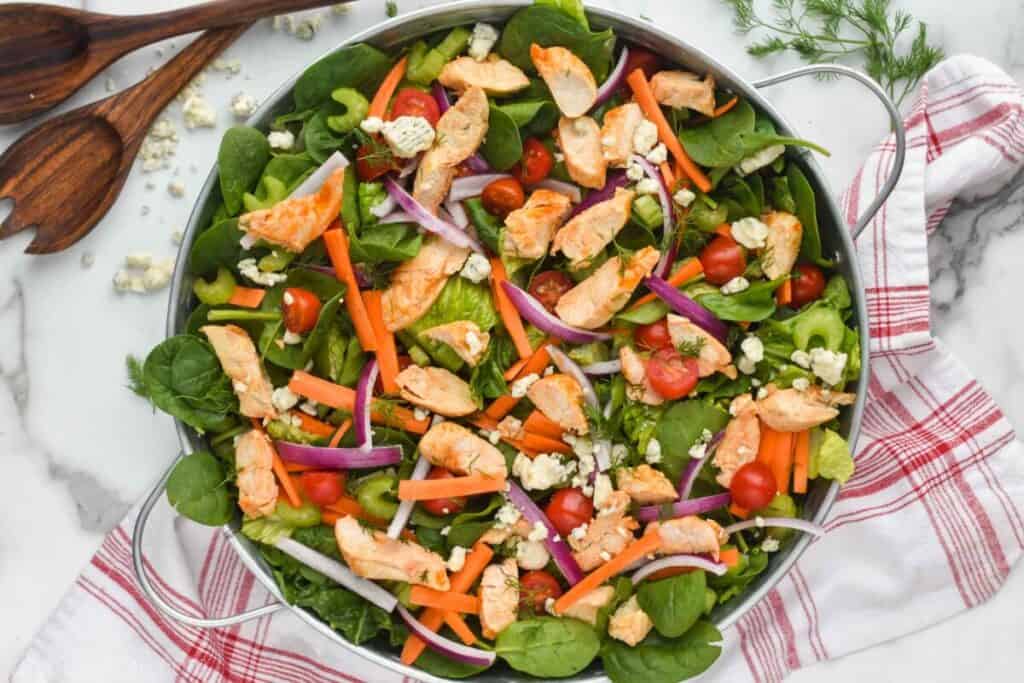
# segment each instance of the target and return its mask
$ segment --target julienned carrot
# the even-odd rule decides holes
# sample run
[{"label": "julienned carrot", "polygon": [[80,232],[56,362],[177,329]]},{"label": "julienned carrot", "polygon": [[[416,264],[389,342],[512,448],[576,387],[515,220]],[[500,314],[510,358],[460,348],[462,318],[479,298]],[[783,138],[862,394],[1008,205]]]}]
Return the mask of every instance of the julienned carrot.
[{"label": "julienned carrot", "polygon": [[388,331],[384,323],[380,291],[365,291],[363,295],[364,302],[377,346],[376,357],[379,365],[381,382],[384,392],[390,394],[397,394],[399,390],[396,379],[399,369],[397,350],[393,333]]},{"label": "julienned carrot", "polygon": [[265,289],[255,288],[250,288],[236,285],[228,303],[235,306],[250,308],[259,308],[266,293]]},{"label": "julienned carrot", "polygon": [[[289,389],[294,393],[334,408],[353,412],[355,403],[356,392],[349,388],[322,379],[303,371],[295,371],[288,385]],[[410,410],[401,406],[385,405],[376,400],[371,408],[371,419],[375,422],[392,426],[411,432],[419,434],[425,433],[429,426],[429,420],[417,420]]]},{"label": "julienned carrot", "polygon": [[501,285],[501,283],[508,280],[507,272],[500,258],[494,257],[490,258],[491,267],[491,285],[493,298],[503,323],[516,348],[520,358],[528,358],[534,353],[526,333],[520,314],[514,306]]},{"label": "julienned carrot", "polygon": [[621,572],[638,560],[649,554],[653,553],[661,546],[661,539],[658,530],[648,532],[642,537],[631,544],[613,558],[590,573],[554,602],[554,612],[559,615],[563,613],[580,599],[598,587],[603,583]]},{"label": "julienned carrot", "polygon": [[810,430],[805,430],[796,434],[794,447],[793,488],[794,493],[806,493],[808,481],[809,458]]},{"label": "julienned carrot", "polygon": [[324,468],[310,465],[306,465],[285,461],[285,468],[287,472],[294,474],[309,471],[316,471],[321,470]]},{"label": "julienned carrot", "polygon": [[[472,550],[467,556],[463,568],[450,577],[450,591],[455,592],[466,593],[480,576],[493,558],[493,550],[487,545],[477,540]],[[402,664],[410,665],[415,662],[425,649],[426,645],[424,641],[415,635],[410,635],[405,642],[401,655]],[[421,613],[419,621],[422,625],[432,631],[437,631],[445,620],[446,611],[433,608],[428,608]]]},{"label": "julienned carrot", "polygon": [[728,508],[731,514],[740,519],[746,519],[749,515],[749,510],[746,509],[739,506],[735,503],[732,503]]},{"label": "julienned carrot", "polygon": [[346,419],[335,431],[330,440],[329,447],[336,448],[352,424],[352,419]]},{"label": "julienned carrot", "polygon": [[404,77],[406,70],[408,60],[408,56],[403,56],[392,68],[381,83],[371,102],[367,113],[367,117],[372,117],[383,118],[387,111],[388,104],[397,87]]},{"label": "julienned carrot", "polygon": [[480,610],[480,597],[452,591],[440,591],[424,586],[416,585],[411,587],[409,599],[412,604],[424,607],[436,607],[448,611],[471,614],[478,614]]},{"label": "julienned carrot", "polygon": [[714,232],[719,235],[733,240],[730,224],[726,223],[722,223],[715,228]]},{"label": "julienned carrot", "polygon": [[444,621],[455,633],[465,645],[474,645],[477,639],[475,635],[460,614],[450,611],[444,611]]},{"label": "julienned carrot", "polygon": [[792,301],[792,282],[788,278],[776,291],[776,302],[780,305],[789,305]]},{"label": "julienned carrot", "polygon": [[336,431],[333,426],[322,421],[301,411],[295,410],[291,410],[289,415],[298,418],[300,422],[300,429],[307,433],[322,437],[331,437]]},{"label": "julienned carrot", "polygon": [[775,480],[777,491],[781,493],[787,493],[789,488],[789,479],[793,461],[792,446],[792,433],[774,431],[762,423],[761,428],[761,440],[757,460],[765,464],[772,470]]},{"label": "julienned carrot", "polygon": [[687,177],[693,181],[701,191],[706,193],[710,191],[712,187],[710,180],[688,156],[664,115],[653,93],[645,75],[641,69],[636,69],[627,76],[627,82],[633,91],[635,99],[648,119],[655,123],[658,129],[660,139],[672,154],[681,167]]},{"label": "julienned carrot", "polygon": [[[698,276],[704,271],[701,262],[698,258],[691,258],[684,263],[665,280],[672,286],[677,287]],[[652,293],[648,293],[637,300],[630,308],[630,310],[634,309],[656,299],[656,295]]]},{"label": "julienned carrot", "polygon": [[666,186],[671,191],[675,187],[676,178],[670,164],[666,161],[659,164],[659,169],[660,171]]},{"label": "julienned carrot", "polygon": [[525,365],[529,358],[521,358],[510,366],[504,374],[504,378],[507,382],[513,380],[519,373]]},{"label": "julienned carrot", "polygon": [[[547,344],[558,344],[558,340],[550,338],[540,345],[529,357],[517,376],[517,378],[533,374],[541,374],[550,362],[550,357],[546,349]],[[498,421],[506,416],[517,404],[520,399],[509,395],[500,396],[483,412],[486,416]]]},{"label": "julienned carrot", "polygon": [[334,526],[338,520],[345,516],[336,512],[326,509],[321,510],[321,523]]},{"label": "julienned carrot", "polygon": [[523,427],[526,431],[535,434],[558,440],[561,440],[565,430],[552,420],[538,410],[533,410],[524,422]]},{"label": "julienned carrot", "polygon": [[387,520],[375,517],[366,512],[359,502],[353,498],[347,496],[343,496],[336,501],[324,507],[325,510],[343,515],[347,515],[366,522],[375,526],[383,526],[387,524]]},{"label": "julienned carrot", "polygon": [[724,104],[714,110],[713,115],[713,119],[723,115],[735,107],[739,100],[738,96],[734,96],[733,98]]},{"label": "julienned carrot", "polygon": [[540,453],[550,453],[555,452],[569,455],[573,453],[572,447],[559,439],[553,439],[546,436],[526,431],[520,440],[525,448]]},{"label": "julienned carrot", "polygon": [[739,563],[740,554],[738,548],[725,548],[720,550],[719,561],[727,567],[731,568],[735,566]]},{"label": "julienned carrot", "polygon": [[332,227],[323,234],[323,240],[337,277],[346,284],[345,304],[353,323],[360,345],[364,351],[376,351],[376,342],[363,300],[359,293],[359,287],[349,255],[349,243],[345,230],[340,228],[340,223],[336,222]]},{"label": "julienned carrot", "polygon": [[[272,469],[289,503],[293,507],[298,508],[302,506],[302,500],[294,483],[275,447],[273,447],[273,442],[268,440],[271,445],[271,449],[273,454],[272,461]],[[252,422],[253,428],[262,432],[262,426],[257,418],[252,418]]]},{"label": "julienned carrot", "polygon": [[470,475],[440,479],[416,480],[404,480],[399,482],[398,496],[399,500],[429,500],[443,498],[451,498],[503,491],[507,480],[503,477],[487,477],[479,475]]}]

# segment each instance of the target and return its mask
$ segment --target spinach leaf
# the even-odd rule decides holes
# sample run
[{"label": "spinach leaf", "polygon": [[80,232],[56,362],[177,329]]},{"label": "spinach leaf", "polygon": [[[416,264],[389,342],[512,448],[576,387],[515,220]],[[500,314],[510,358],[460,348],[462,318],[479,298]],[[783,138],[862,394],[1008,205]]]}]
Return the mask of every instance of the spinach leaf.
[{"label": "spinach leaf", "polygon": [[391,58],[376,48],[365,44],[356,44],[338,51],[318,61],[306,69],[295,85],[293,92],[296,110],[301,111],[317,107],[329,99],[333,90],[343,87],[353,88],[362,91],[364,95],[372,96],[377,86],[391,68]]},{"label": "spinach leaf", "polygon": [[509,392],[504,376],[504,372],[512,363],[515,356],[515,349],[508,336],[504,334],[494,334],[487,350],[477,366],[473,368],[470,380],[471,392],[474,398],[479,401],[496,398]]},{"label": "spinach leaf", "polygon": [[238,228],[238,218],[230,218],[215,223],[197,237],[192,246],[189,257],[189,267],[192,274],[198,276],[215,273],[219,267],[225,267],[237,273],[237,264],[241,257],[242,249],[240,242],[245,233]]},{"label": "spinach leaf", "polygon": [[359,596],[341,587],[321,590],[307,597],[298,599],[295,604],[311,609],[332,628],[340,633],[353,644],[361,644],[370,640],[382,631],[389,631],[391,627],[391,620],[388,613]]},{"label": "spinach leaf", "polygon": [[784,174],[770,178],[771,188],[771,206],[777,210],[795,214],[796,212],[796,205],[789,184],[788,178]]},{"label": "spinach leaf", "polygon": [[801,223],[803,230],[800,252],[801,259],[815,262],[823,267],[831,267],[833,263],[823,257],[817,214],[814,190],[807,178],[796,164],[792,163],[787,165],[786,176],[788,184],[795,206],[795,214]]},{"label": "spinach leaf", "polygon": [[322,164],[336,151],[340,150],[346,142],[346,136],[337,134],[327,126],[327,118],[334,114],[334,109],[328,104],[321,108],[303,127],[302,136],[306,152],[317,164]]},{"label": "spinach leaf", "polygon": [[751,378],[747,376],[740,376],[733,380],[720,373],[715,373],[714,375],[701,379],[695,388],[695,392],[711,401],[717,401],[721,399],[730,399],[744,393],[748,393],[751,389]]},{"label": "spinach leaf", "polygon": [[704,611],[706,580],[704,571],[695,571],[665,579],[641,583],[637,591],[639,605],[648,614],[658,632],[663,636],[673,638],[681,636],[693,626]]},{"label": "spinach leaf", "polygon": [[657,438],[662,448],[662,469],[672,479],[677,481],[690,458],[688,451],[701,437],[705,429],[713,434],[724,428],[729,419],[729,414],[721,408],[706,402],[691,399],[682,401],[674,404],[662,414],[657,426]]},{"label": "spinach leaf", "polygon": [[487,504],[478,510],[472,511],[467,510],[455,516],[449,523],[450,531],[446,538],[447,548],[450,550],[456,546],[470,547],[485,533],[494,525],[493,515],[504,503],[503,496],[495,495],[488,500]]},{"label": "spinach leaf", "polygon": [[745,217],[760,217],[762,212],[762,201],[754,192],[748,182],[742,178],[733,175],[725,178],[717,188],[713,196],[718,203],[725,206],[727,211],[727,222],[733,222]]},{"label": "spinach leaf", "polygon": [[468,678],[484,671],[490,667],[466,664],[441,655],[428,648],[418,658],[415,663],[416,667],[430,674],[447,679],[459,679]]},{"label": "spinach leaf", "polygon": [[483,331],[489,331],[498,323],[499,319],[493,304],[489,288],[484,284],[477,284],[461,277],[453,277],[447,282],[438,298],[424,316],[405,330],[437,363],[453,372],[457,372],[465,364],[451,347],[422,336],[422,331],[438,325],[463,320],[473,321]]},{"label": "spinach leaf", "polygon": [[357,380],[359,371],[365,362],[365,356],[356,336],[348,330],[340,318],[336,318],[328,325],[323,341],[314,356],[314,369],[317,374],[345,386],[353,386]]},{"label": "spinach leaf", "polygon": [[822,295],[822,299],[836,309],[842,311],[850,307],[852,302],[849,289],[844,278],[840,274],[835,274],[829,278]]},{"label": "spinach leaf", "polygon": [[701,620],[681,638],[666,639],[653,632],[634,648],[614,639],[608,639],[601,651],[605,671],[613,683],[632,683],[636,681],[647,683],[675,683],[695,677],[710,668],[720,655],[722,635],[712,624]]},{"label": "spinach leaf", "polygon": [[169,503],[180,514],[201,524],[212,526],[220,526],[228,523],[232,518],[234,508],[232,498],[226,486],[227,477],[221,461],[208,452],[197,452],[189,455],[177,463],[168,480],[166,490]]},{"label": "spinach leaf", "polygon": [[476,197],[465,200],[463,204],[481,242],[495,253],[500,253],[499,236],[503,226],[502,221],[491,214],[484,208],[481,198]]},{"label": "spinach leaf", "polygon": [[244,126],[234,126],[228,130],[222,138],[218,152],[218,165],[219,183],[225,207],[230,215],[237,215],[242,207],[243,195],[254,189],[270,158],[270,147],[266,137],[255,128]]},{"label": "spinach leaf", "polygon": [[544,135],[550,132],[557,124],[560,114],[556,105],[552,99],[544,100],[520,100],[499,105],[498,109],[509,115],[524,136],[532,135]]},{"label": "spinach leaf", "polygon": [[709,310],[721,320],[758,322],[768,318],[776,311],[776,305],[773,292],[786,281],[784,276],[774,280],[755,282],[746,289],[738,293],[726,295],[719,292],[712,292],[702,295],[697,298],[698,303]]},{"label": "spinach leaf", "polygon": [[423,237],[411,223],[388,223],[381,225],[368,226],[364,225],[359,235],[353,236],[350,229],[350,255],[353,262],[359,263],[376,264],[409,260],[417,255],[422,245]]},{"label": "spinach leaf", "polygon": [[600,639],[590,626],[578,620],[547,617],[538,617],[513,623],[500,633],[495,643],[495,651],[514,669],[538,677],[568,677],[585,669],[597,655],[600,648]]},{"label": "spinach leaf", "polygon": [[488,134],[480,149],[481,153],[491,166],[500,171],[508,170],[521,159],[523,151],[522,142],[519,130],[513,117],[502,109],[491,104],[490,108]]},{"label": "spinach leaf", "polygon": [[723,604],[733,597],[744,592],[750,583],[768,567],[769,555],[756,549],[749,553],[741,553],[739,562],[722,576],[711,575],[707,577],[707,584],[718,592],[718,603]]},{"label": "spinach leaf", "polygon": [[208,430],[217,431],[227,428],[232,422],[231,414],[237,411],[237,403],[228,377],[224,373],[212,348],[206,340],[192,335],[179,335],[164,340],[149,353],[143,366],[142,376],[147,394],[156,407],[202,432]]},{"label": "spinach leaf", "polygon": [[535,71],[530,54],[530,45],[535,43],[543,47],[562,46],[569,49],[587,65],[598,83],[603,82],[608,74],[615,41],[614,33],[610,28],[600,32],[592,32],[580,23],[577,18],[557,8],[543,5],[534,5],[523,9],[513,15],[506,24],[497,48],[499,54],[529,74]]},{"label": "spinach leaf", "polygon": [[578,21],[580,25],[589,30],[589,24],[585,12],[583,4],[581,0],[535,0],[535,5],[548,6],[556,8],[572,17]]}]

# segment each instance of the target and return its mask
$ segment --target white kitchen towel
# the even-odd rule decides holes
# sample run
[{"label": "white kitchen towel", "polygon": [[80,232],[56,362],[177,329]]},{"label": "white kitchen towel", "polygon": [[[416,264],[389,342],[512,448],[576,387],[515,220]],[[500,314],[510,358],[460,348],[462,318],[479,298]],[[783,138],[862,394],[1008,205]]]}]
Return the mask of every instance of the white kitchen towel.
[{"label": "white kitchen towel", "polygon": [[[790,573],[727,634],[723,656],[701,681],[780,681],[793,669],[848,653],[909,633],[981,603],[997,591],[1024,548],[1024,451],[998,407],[958,361],[930,334],[927,241],[954,198],[995,192],[1018,172],[1024,160],[1024,116],[1021,90],[1005,73],[982,59],[957,56],[929,72],[908,122],[908,161],[898,188],[857,244],[867,292],[872,341],[869,398],[856,455],[858,471],[842,491],[827,523],[829,534],[812,544]],[[202,630],[167,620],[143,598],[132,576],[129,538],[134,512],[111,534],[30,645],[11,678],[16,683],[44,681],[353,681],[399,681],[403,678],[360,657],[317,634],[292,613],[281,613],[222,630]],[[154,513],[146,543],[147,561],[165,598],[184,610],[206,615],[228,615],[272,602],[272,598],[237,559],[223,531],[206,529],[176,517],[162,502]],[[872,153],[844,198],[843,206],[850,224],[875,195],[893,158],[891,136]]]}]

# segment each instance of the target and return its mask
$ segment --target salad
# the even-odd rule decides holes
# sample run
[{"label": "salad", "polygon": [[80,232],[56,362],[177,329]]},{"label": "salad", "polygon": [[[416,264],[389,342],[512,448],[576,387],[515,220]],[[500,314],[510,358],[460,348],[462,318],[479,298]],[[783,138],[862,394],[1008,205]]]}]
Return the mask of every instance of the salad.
[{"label": "salad", "polygon": [[818,146],[782,135],[751,103],[607,31],[592,30],[578,0],[548,0],[520,10],[503,25],[461,26],[387,53],[367,44],[351,45],[309,67],[293,87],[294,110],[278,115],[268,131],[235,126],[221,140],[213,213],[190,247],[195,304],[185,328],[131,366],[135,390],[203,436],[209,449],[183,457],[168,480],[167,497],[178,512],[200,523],[219,526],[240,518],[241,533],[257,544],[284,595],[357,645],[372,641],[426,672],[456,679],[502,665],[543,679],[574,675],[598,660],[613,681],[677,681],[699,674],[718,658],[720,634],[708,618],[716,606],[736,600],[795,536],[824,531],[800,516],[813,479],[848,480],[854,464],[837,421],[859,374],[860,348],[847,285],[822,250],[812,186],[786,148]]}]

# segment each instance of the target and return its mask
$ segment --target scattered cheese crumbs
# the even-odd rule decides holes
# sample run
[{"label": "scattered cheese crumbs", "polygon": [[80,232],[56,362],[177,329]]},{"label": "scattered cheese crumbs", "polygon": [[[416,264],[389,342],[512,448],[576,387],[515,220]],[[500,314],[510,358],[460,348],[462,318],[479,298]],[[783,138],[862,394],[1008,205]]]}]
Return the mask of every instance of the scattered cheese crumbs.
[{"label": "scattered cheese crumbs", "polygon": [[420,407],[414,407],[413,412],[414,419],[419,420],[427,420],[431,415],[430,411]]},{"label": "scattered cheese crumbs", "polygon": [[180,181],[172,181],[168,184],[167,188],[170,195],[175,198],[180,198],[184,196],[186,189],[185,185]]},{"label": "scattered cheese crumbs", "polygon": [[286,330],[281,340],[287,345],[297,345],[303,341],[302,335],[293,332],[289,330]]},{"label": "scattered cheese crumbs", "polygon": [[216,112],[209,104],[200,93],[195,93],[184,102],[182,110],[185,122],[186,128],[191,129],[203,127],[215,128],[216,122]]},{"label": "scattered cheese crumbs", "polygon": [[660,182],[654,179],[645,177],[638,182],[635,188],[637,193],[641,195],[657,195],[660,189]]},{"label": "scattered cheese crumbs", "polygon": [[811,369],[814,374],[829,385],[836,385],[842,382],[843,377],[848,357],[846,353],[838,353],[822,348],[814,348],[809,353]]},{"label": "scattered cheese crumbs", "polygon": [[495,518],[497,527],[510,527],[516,524],[522,515],[520,511],[513,503],[507,502],[497,511]]},{"label": "scattered cheese crumbs", "polygon": [[810,388],[810,383],[808,379],[804,377],[796,377],[792,382],[792,387],[798,391],[806,391]]},{"label": "scattered cheese crumbs", "polygon": [[613,489],[610,478],[607,474],[598,474],[595,480],[594,486],[593,503],[599,509],[603,508],[613,491]]},{"label": "scattered cheese crumbs", "polygon": [[443,536],[448,536],[451,530],[451,526],[450,525],[446,525],[440,530],[440,534]]},{"label": "scattered cheese crumbs", "polygon": [[790,359],[791,361],[800,367],[806,369],[810,369],[811,365],[811,359],[809,354],[805,351],[797,349],[791,354]]},{"label": "scattered cheese crumbs", "polygon": [[666,146],[662,143],[658,143],[653,149],[647,153],[645,157],[650,163],[658,165],[667,161],[668,153]]},{"label": "scattered cheese crumbs", "polygon": [[125,266],[132,268],[147,268],[153,264],[153,257],[151,253],[147,252],[136,252],[127,255],[125,258]]},{"label": "scattered cheese crumbs", "polygon": [[308,415],[315,417],[318,415],[318,409],[319,403],[316,401],[310,399],[303,402],[299,407],[300,410]]},{"label": "scattered cheese crumbs", "polygon": [[752,335],[748,335],[741,343],[741,349],[745,355],[755,362],[759,362],[763,360],[764,356],[764,347],[763,343],[759,337]]},{"label": "scattered cheese crumbs", "polygon": [[546,540],[548,535],[547,527],[540,521],[536,521],[533,526],[528,535],[527,540],[536,542]]},{"label": "scattered cheese crumbs", "polygon": [[456,546],[452,548],[446,567],[450,572],[458,572],[464,567],[467,552],[466,548],[462,546]]},{"label": "scattered cheese crumbs", "polygon": [[150,130],[142,143],[139,154],[142,161],[142,170],[146,173],[169,167],[170,160],[175,154],[179,139],[173,123],[165,117],[157,121]]},{"label": "scattered cheese crumbs", "polygon": [[761,546],[761,550],[767,553],[777,552],[779,550],[780,544],[778,540],[774,538],[767,538],[762,542]]},{"label": "scattered cheese crumbs", "polygon": [[662,460],[662,450],[660,442],[656,438],[651,438],[648,443],[645,452],[645,459],[647,463],[652,465],[660,463]]},{"label": "scattered cheese crumbs", "polygon": [[525,396],[530,386],[540,379],[536,373],[531,373],[514,381],[509,388],[511,396],[515,398],[521,398]]},{"label": "scattered cheese crumbs", "polygon": [[386,122],[381,129],[382,136],[397,157],[405,159],[413,158],[419,153],[427,150],[432,146],[436,135],[434,129],[428,120],[419,116],[401,116],[394,120]]},{"label": "scattered cheese crumbs", "polygon": [[586,535],[589,527],[589,523],[584,523],[579,526],[573,529],[570,533],[570,538],[577,540],[582,540]]},{"label": "scattered cheese crumbs", "polygon": [[491,51],[499,38],[499,33],[495,27],[489,24],[480,22],[475,25],[470,38],[468,49],[468,55],[477,61],[483,61]]},{"label": "scattered cheese crumbs", "polygon": [[240,274],[255,283],[263,285],[268,287],[272,287],[287,280],[287,275],[283,273],[264,272],[260,271],[255,258],[247,258],[238,262],[237,267]]},{"label": "scattered cheese crumbs", "polygon": [[273,406],[277,411],[282,413],[289,410],[299,403],[300,398],[295,394],[286,386],[282,386],[274,389],[271,398],[271,402]]},{"label": "scattered cheese crumbs", "polygon": [[768,390],[764,387],[760,387],[756,395],[756,400],[762,400],[768,396]]},{"label": "scattered cheese crumbs", "polygon": [[651,151],[658,142],[658,131],[656,125],[645,118],[637,127],[634,132],[633,139],[633,149],[637,154],[645,155]]},{"label": "scattered cheese crumbs", "polygon": [[242,66],[241,61],[237,59],[217,58],[211,64],[210,69],[216,72],[221,72],[233,75],[240,73]]},{"label": "scattered cheese crumbs", "polygon": [[80,262],[81,266],[86,269],[92,267],[95,262],[95,257],[92,252],[86,251],[81,255]]},{"label": "scattered cheese crumbs", "polygon": [[360,123],[360,127],[363,132],[372,135],[380,133],[384,126],[384,121],[378,117],[367,117]]},{"label": "scattered cheese crumbs", "polygon": [[674,201],[684,208],[688,207],[696,200],[696,194],[692,191],[686,188],[682,188],[673,195]]},{"label": "scattered cheese crumbs", "polygon": [[271,131],[268,136],[268,143],[272,149],[281,150],[291,150],[295,143],[295,135],[289,131]]},{"label": "scattered cheese crumbs", "polygon": [[734,170],[741,176],[745,176],[769,165],[785,153],[785,145],[774,145],[763,149],[756,153],[741,160]]},{"label": "scattered cheese crumbs", "polygon": [[564,464],[556,454],[543,453],[532,459],[519,452],[513,463],[513,473],[520,481],[525,490],[548,490],[556,485],[569,479],[575,468],[574,464],[571,468]]},{"label": "scattered cheese crumbs", "polygon": [[736,366],[744,375],[752,375],[756,370],[756,363],[747,356],[742,354],[740,357],[736,359]]},{"label": "scattered cheese crumbs", "polygon": [[642,166],[635,162],[632,161],[628,164],[626,173],[628,180],[636,182],[644,178],[645,173]]},{"label": "scattered cheese crumbs", "polygon": [[[285,305],[290,305],[294,303],[294,297],[290,291],[286,291],[283,295],[282,300]],[[273,250],[272,257],[277,258],[277,252]]]},{"label": "scattered cheese crumbs", "polygon": [[173,273],[175,261],[172,257],[156,262],[147,251],[128,255],[125,260],[125,268],[119,270],[115,275],[113,281],[115,289],[119,292],[128,292],[141,293],[157,291],[166,287],[169,283]]},{"label": "scattered cheese crumbs", "polygon": [[746,278],[742,276],[738,276],[733,278],[720,288],[720,291],[724,294],[729,295],[739,293],[749,288],[750,284]]},{"label": "scattered cheese crumbs", "polygon": [[112,77],[108,77],[105,82],[105,87],[106,91],[111,93],[117,90],[117,85],[115,81]]},{"label": "scattered cheese crumbs", "polygon": [[629,455],[629,449],[623,444],[613,444],[611,451],[611,463],[613,466],[617,466],[623,462]]},{"label": "scattered cheese crumbs", "polygon": [[205,72],[200,72],[197,76],[178,93],[174,98],[179,102],[184,103],[193,96],[201,94],[201,87],[206,81],[206,76]]},{"label": "scattered cheese crumbs", "polygon": [[466,260],[460,271],[460,276],[474,283],[479,283],[489,278],[491,274],[491,265],[487,258],[481,254],[473,252]]},{"label": "scattered cheese crumbs", "polygon": [[171,231],[171,240],[174,245],[179,245],[183,242],[184,236],[184,232],[181,228],[177,228]]},{"label": "scattered cheese crumbs", "polygon": [[257,101],[251,96],[245,93],[240,92],[233,97],[230,104],[230,108],[233,115],[238,119],[244,120],[250,117],[257,108]]},{"label": "scattered cheese crumbs", "polygon": [[743,246],[749,249],[758,249],[764,247],[768,233],[768,226],[756,217],[746,217],[732,223],[731,228],[731,233],[734,239]]}]

